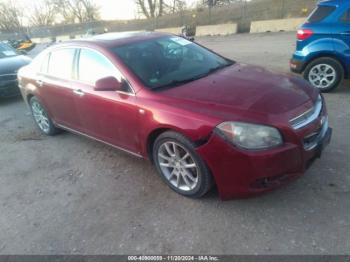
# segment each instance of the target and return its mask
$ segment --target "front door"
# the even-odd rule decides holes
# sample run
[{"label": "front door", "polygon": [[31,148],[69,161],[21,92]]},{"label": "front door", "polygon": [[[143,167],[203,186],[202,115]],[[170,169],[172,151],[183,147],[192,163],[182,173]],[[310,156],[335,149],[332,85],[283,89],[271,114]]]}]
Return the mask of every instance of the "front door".
[{"label": "front door", "polygon": [[132,152],[137,153],[139,142],[138,133],[139,129],[138,114],[137,107],[135,106],[136,98],[129,86],[126,86],[125,92],[107,91],[95,91],[94,87],[96,80],[109,76],[113,76],[119,80],[123,79],[120,73],[117,69],[105,56],[98,52],[90,49],[81,49],[78,60],[77,76],[77,80],[74,84],[74,88],[77,93],[76,98],[76,102],[83,128],[85,133],[93,137],[104,141]]}]

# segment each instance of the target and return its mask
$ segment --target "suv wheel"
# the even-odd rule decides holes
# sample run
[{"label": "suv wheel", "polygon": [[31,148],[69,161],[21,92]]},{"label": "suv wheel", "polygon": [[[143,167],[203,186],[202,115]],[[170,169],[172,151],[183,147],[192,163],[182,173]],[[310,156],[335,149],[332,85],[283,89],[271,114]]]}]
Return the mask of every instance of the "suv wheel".
[{"label": "suv wheel", "polygon": [[319,58],[310,63],[306,68],[304,74],[304,78],[311,83],[314,87],[318,88],[322,92],[329,92],[333,90],[338,87],[342,80],[344,75],[344,71],[342,66],[339,62],[332,58]]},{"label": "suv wheel", "polygon": [[41,132],[47,135],[54,135],[58,133],[59,133],[60,129],[59,129],[54,125],[47,112],[41,103],[36,97],[32,97],[29,102],[32,113],[33,116],[35,121]]},{"label": "suv wheel", "polygon": [[210,172],[205,163],[195,151],[193,143],[179,133],[169,131],[160,135],[156,140],[153,149],[153,159],[158,172],[162,178],[168,185],[171,188],[179,194],[189,197],[198,198],[202,196],[210,190],[213,184],[213,180]]}]

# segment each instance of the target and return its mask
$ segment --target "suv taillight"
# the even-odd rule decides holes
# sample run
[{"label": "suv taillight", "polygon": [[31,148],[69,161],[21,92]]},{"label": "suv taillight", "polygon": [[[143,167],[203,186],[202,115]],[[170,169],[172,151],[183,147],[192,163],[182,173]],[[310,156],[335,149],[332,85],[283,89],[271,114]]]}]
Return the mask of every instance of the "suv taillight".
[{"label": "suv taillight", "polygon": [[314,34],[312,30],[308,29],[299,29],[297,32],[297,39],[300,40],[305,40],[312,36]]}]

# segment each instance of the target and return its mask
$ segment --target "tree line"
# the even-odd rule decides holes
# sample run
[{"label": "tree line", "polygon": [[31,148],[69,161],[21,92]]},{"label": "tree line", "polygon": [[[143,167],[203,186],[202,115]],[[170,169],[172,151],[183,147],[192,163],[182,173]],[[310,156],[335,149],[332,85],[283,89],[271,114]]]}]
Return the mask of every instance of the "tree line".
[{"label": "tree line", "polygon": [[[96,0],[40,0],[32,1],[32,5],[24,7],[17,4],[15,0],[0,0],[0,31],[5,32],[11,32],[18,31],[24,28],[24,25],[29,26],[51,26],[59,23],[66,24],[92,22],[100,19],[100,9]],[[186,9],[186,0],[133,0],[136,5],[140,15],[148,19],[156,18],[168,14],[178,13]],[[203,6],[212,7],[245,0],[198,0],[197,6]]]},{"label": "tree line", "polygon": [[[186,9],[186,0],[135,0],[136,4],[138,7],[139,13],[147,18],[153,18],[160,17],[166,14],[173,13],[177,13]],[[197,0],[197,7],[210,7],[208,8],[230,4],[236,2],[245,2],[248,0]]]},{"label": "tree line", "polygon": [[74,23],[81,23],[99,20],[100,16],[99,8],[94,1],[90,0],[40,0],[34,1],[28,6],[20,6],[16,0],[0,0],[0,31],[5,32],[11,32],[21,30],[25,25],[32,26],[50,26],[59,23],[63,23],[67,24]]}]

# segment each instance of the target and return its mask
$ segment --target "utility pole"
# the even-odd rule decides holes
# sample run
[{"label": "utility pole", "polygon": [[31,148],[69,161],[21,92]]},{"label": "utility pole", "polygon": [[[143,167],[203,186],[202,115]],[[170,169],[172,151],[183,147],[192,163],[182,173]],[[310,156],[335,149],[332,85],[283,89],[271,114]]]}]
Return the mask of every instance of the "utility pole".
[{"label": "utility pole", "polygon": [[212,13],[212,8],[214,4],[214,0],[208,0],[209,15],[209,24],[213,23],[212,22],[211,11]]},{"label": "utility pole", "polygon": [[281,18],[282,20],[285,16],[285,0],[280,0],[282,1],[281,10]]}]

